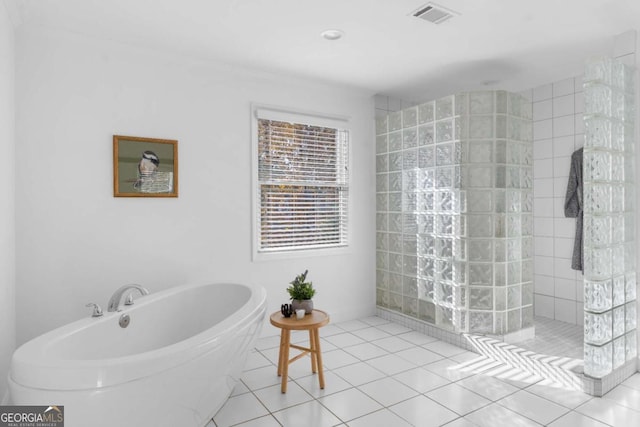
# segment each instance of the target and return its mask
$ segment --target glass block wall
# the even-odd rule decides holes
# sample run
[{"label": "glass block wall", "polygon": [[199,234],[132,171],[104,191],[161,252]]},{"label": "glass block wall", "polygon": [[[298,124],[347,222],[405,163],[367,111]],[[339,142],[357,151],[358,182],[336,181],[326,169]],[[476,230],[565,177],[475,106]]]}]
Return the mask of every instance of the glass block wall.
[{"label": "glass block wall", "polygon": [[473,332],[503,335],[533,325],[532,156],[531,103],[523,97],[503,91],[461,93],[390,114],[376,121],[377,179],[377,305],[455,332]]},{"label": "glass block wall", "polygon": [[635,197],[634,149],[635,95],[634,82],[635,70],[611,59],[600,59],[589,63],[586,68],[584,82],[585,114],[585,145],[583,155],[584,205],[584,316],[584,370],[587,375],[600,378],[610,373],[636,357],[636,276],[635,253]]}]

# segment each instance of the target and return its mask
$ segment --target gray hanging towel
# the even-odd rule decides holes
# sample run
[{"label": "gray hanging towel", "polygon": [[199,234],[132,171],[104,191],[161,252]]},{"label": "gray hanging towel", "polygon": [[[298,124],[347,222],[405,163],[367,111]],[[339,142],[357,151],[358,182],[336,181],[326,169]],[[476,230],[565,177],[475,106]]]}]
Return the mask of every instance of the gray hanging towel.
[{"label": "gray hanging towel", "polygon": [[572,269],[583,271],[583,172],[583,149],[581,148],[573,153],[571,157],[571,165],[569,178],[564,205],[565,217],[576,218],[576,225],[574,246],[571,267]]}]

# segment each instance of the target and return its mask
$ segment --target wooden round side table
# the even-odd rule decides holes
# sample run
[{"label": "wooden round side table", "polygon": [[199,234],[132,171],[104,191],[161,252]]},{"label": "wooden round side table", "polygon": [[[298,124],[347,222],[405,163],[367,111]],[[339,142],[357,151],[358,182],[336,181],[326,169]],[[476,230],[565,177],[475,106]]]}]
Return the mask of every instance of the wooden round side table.
[{"label": "wooden round side table", "polygon": [[[313,373],[318,373],[319,384],[321,389],[324,389],[324,380],[322,360],[320,341],[318,329],[323,326],[329,324],[329,316],[325,311],[314,309],[311,314],[305,315],[303,319],[297,319],[295,314],[291,317],[287,318],[282,315],[280,311],[273,313],[270,317],[270,323],[275,326],[281,329],[278,369],[278,376],[282,376],[281,392],[286,393],[287,387],[288,369],[288,365],[293,362],[308,354],[311,356],[311,368]],[[290,334],[291,330],[309,330],[309,348],[291,344],[290,339]],[[289,348],[294,348],[303,352],[289,360]]]}]

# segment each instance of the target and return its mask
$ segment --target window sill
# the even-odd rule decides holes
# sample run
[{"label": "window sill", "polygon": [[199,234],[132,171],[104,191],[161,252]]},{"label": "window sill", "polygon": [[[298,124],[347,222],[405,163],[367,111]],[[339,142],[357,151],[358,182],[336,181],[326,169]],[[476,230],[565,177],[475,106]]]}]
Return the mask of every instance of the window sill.
[{"label": "window sill", "polygon": [[348,244],[343,246],[339,246],[319,249],[308,249],[279,251],[255,251],[254,249],[252,260],[255,262],[260,262],[287,259],[313,258],[342,255],[352,252]]}]

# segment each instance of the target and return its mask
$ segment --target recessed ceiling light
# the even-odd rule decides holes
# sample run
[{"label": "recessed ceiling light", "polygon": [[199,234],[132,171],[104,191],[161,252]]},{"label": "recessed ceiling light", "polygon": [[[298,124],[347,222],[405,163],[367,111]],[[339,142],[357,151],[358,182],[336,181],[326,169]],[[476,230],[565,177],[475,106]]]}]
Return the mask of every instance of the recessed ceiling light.
[{"label": "recessed ceiling light", "polygon": [[345,33],[341,30],[337,29],[329,29],[321,32],[321,35],[324,39],[332,41],[337,40],[343,37]]}]

